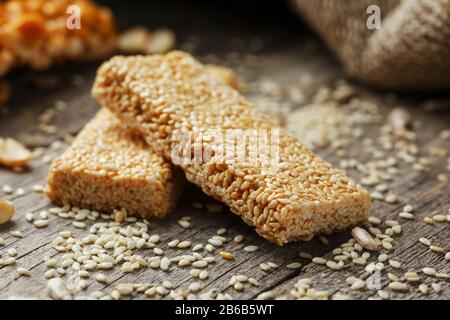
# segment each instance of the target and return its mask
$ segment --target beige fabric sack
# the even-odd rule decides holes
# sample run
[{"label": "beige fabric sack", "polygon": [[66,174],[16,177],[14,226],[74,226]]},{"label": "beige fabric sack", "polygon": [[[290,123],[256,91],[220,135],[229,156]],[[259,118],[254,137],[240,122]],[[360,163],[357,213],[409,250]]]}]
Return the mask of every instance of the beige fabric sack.
[{"label": "beige fabric sack", "polygon": [[[450,89],[450,0],[292,0],[295,6],[339,58],[350,75],[382,88],[434,90]],[[367,13],[368,7],[376,4],[380,8],[381,24],[382,29],[369,29],[366,23],[374,11]]]}]

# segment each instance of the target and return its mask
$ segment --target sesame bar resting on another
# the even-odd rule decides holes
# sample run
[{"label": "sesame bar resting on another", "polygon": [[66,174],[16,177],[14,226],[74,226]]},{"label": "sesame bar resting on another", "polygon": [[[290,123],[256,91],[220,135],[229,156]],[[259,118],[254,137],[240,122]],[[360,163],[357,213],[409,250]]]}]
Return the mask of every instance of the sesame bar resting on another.
[{"label": "sesame bar resting on another", "polygon": [[175,204],[180,191],[183,177],[160,155],[154,152],[150,148],[136,132],[126,128],[106,109],[102,109],[83,129],[66,152],[54,160],[49,171],[48,182],[45,193],[51,200],[59,204],[67,204],[102,211],[111,211],[115,209],[125,209],[130,213],[134,213],[144,217],[163,217]]},{"label": "sesame bar resting on another", "polygon": [[16,66],[26,65],[36,69],[46,68],[55,63],[66,60],[85,60],[98,58],[109,54],[115,49],[117,36],[113,18],[109,9],[97,5],[89,0],[6,0],[0,4],[0,77]]},{"label": "sesame bar resting on another", "polygon": [[[275,125],[265,116],[259,113],[249,100],[208,72],[206,68],[189,55],[181,52],[173,52],[166,55],[124,57],[118,56],[103,64],[98,71],[92,94],[98,101],[111,110],[128,125],[140,130],[149,145],[182,168],[188,180],[201,187],[204,192],[225,203],[248,224],[254,226],[259,234],[267,239],[280,245],[295,240],[307,240],[317,234],[325,234],[360,224],[366,220],[371,206],[371,200],[368,192],[305,147],[297,140]],[[264,161],[241,161],[238,155],[228,160],[219,148],[225,145],[204,140],[195,140],[204,150],[208,150],[212,157],[196,161],[179,161],[177,155],[179,143],[174,137],[179,133],[214,132],[216,136],[224,136],[233,129],[246,129],[279,130],[277,170],[268,170]],[[257,144],[245,143],[245,155],[254,154]]]}]

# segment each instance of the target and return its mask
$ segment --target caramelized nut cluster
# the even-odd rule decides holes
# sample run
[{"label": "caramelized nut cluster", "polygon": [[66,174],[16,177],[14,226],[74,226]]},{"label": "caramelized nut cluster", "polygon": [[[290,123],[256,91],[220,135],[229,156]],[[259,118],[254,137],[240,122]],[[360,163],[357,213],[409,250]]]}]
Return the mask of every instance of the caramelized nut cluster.
[{"label": "caramelized nut cluster", "polygon": [[[115,48],[116,38],[116,32],[112,15],[108,9],[98,6],[89,0],[9,0],[0,4],[0,76],[8,72],[14,67],[24,65],[37,69],[44,69],[58,61],[71,60],[87,60],[107,55]],[[70,8],[76,8],[73,12]],[[79,20],[79,25],[75,24]]]}]

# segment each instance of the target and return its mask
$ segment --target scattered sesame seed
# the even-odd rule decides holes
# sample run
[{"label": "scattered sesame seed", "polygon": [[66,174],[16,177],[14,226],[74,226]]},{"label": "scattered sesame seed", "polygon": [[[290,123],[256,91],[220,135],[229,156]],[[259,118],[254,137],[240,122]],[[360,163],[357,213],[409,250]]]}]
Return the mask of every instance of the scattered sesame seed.
[{"label": "scattered sesame seed", "polygon": [[359,227],[354,227],[356,228],[353,228],[351,233],[352,233],[353,238],[364,248],[368,250],[376,250],[378,247],[378,245],[369,233],[364,229]]},{"label": "scattered sesame seed", "polygon": [[31,271],[25,268],[21,267],[19,267],[18,269],[17,267],[17,271],[16,269],[18,275],[21,276],[27,276],[27,277],[31,276]]},{"label": "scattered sesame seed", "polygon": [[396,269],[402,268],[401,267],[401,263],[397,261],[393,260],[389,260],[389,262],[390,266]]},{"label": "scattered sesame seed", "polygon": [[21,231],[17,230],[12,230],[14,231],[10,231],[10,235],[14,237],[21,238],[23,238],[23,235]]},{"label": "scattered sesame seed", "polygon": [[432,245],[428,248],[432,251],[436,253],[440,253],[441,254],[445,252],[445,249],[441,247],[433,245]]},{"label": "scattered sesame seed", "polygon": [[313,263],[320,265],[325,265],[327,262],[327,260],[321,257],[314,257],[312,260]]},{"label": "scattered sesame seed", "polygon": [[432,283],[431,286],[435,293],[440,293],[441,291],[441,285],[437,283]]},{"label": "scattered sesame seed", "polygon": [[425,284],[420,284],[419,286],[419,290],[422,294],[427,295],[429,290],[427,285]]},{"label": "scattered sesame seed", "polygon": [[390,297],[388,292],[383,290],[378,290],[377,293],[380,298],[384,300],[389,300],[389,296]]},{"label": "scattered sesame seed", "polygon": [[429,239],[425,238],[421,237],[423,238],[419,238],[419,242],[429,247],[430,245],[431,247],[431,241]]},{"label": "scattered sesame seed", "polygon": [[228,260],[234,260],[235,257],[234,256],[232,253],[225,251],[221,251],[219,254],[221,255],[223,259]]},{"label": "scattered sesame seed", "polygon": [[430,276],[434,276],[436,275],[436,271],[432,268],[430,267],[426,267],[422,269],[423,273]]},{"label": "scattered sesame seed", "polygon": [[414,215],[410,213],[405,212],[401,212],[400,214],[399,212],[399,217],[410,220],[413,219],[414,219]]},{"label": "scattered sesame seed", "polygon": [[189,221],[183,220],[179,220],[178,223],[181,227],[186,229],[191,227],[191,223]]},{"label": "scattered sesame seed", "polygon": [[37,228],[44,228],[48,226],[48,220],[37,220],[32,224]]},{"label": "scattered sesame seed", "polygon": [[397,291],[408,291],[409,289],[408,285],[404,283],[396,281],[394,282],[389,283],[388,287],[392,290]]},{"label": "scattered sesame seed", "polygon": [[362,280],[358,279],[356,279],[351,285],[350,289],[353,290],[360,290],[364,288],[366,288],[366,282]]},{"label": "scattered sesame seed", "polygon": [[254,252],[258,250],[258,246],[251,245],[249,246],[244,247],[244,251],[249,252]]},{"label": "scattered sesame seed", "polygon": [[297,269],[301,268],[302,265],[300,264],[302,263],[294,262],[287,265],[288,270],[289,269]]}]

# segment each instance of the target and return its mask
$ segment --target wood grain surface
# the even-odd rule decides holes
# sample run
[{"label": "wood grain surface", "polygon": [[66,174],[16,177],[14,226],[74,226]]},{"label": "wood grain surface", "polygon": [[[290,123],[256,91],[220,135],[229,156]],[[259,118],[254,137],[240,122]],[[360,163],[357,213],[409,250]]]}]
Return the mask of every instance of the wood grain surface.
[{"label": "wood grain surface", "polygon": [[[338,64],[318,42],[297,17],[290,13],[287,7],[274,2],[263,6],[251,1],[246,3],[232,2],[228,5],[193,1],[189,6],[186,1],[135,5],[123,10],[119,2],[105,2],[114,9],[121,29],[138,24],[144,24],[150,27],[167,26],[177,34],[179,47],[195,34],[199,44],[193,54],[204,60],[208,53],[225,59],[238,38],[244,44],[254,38],[263,39],[264,45],[257,53],[267,62],[255,71],[253,76],[265,75],[282,84],[298,83],[301,75],[312,74],[312,81],[302,88],[307,96],[313,95],[318,85],[331,84],[344,76]],[[315,288],[348,294],[357,299],[376,298],[376,290],[350,291],[344,279],[353,274],[365,279],[369,277],[362,267],[351,266],[341,271],[334,271],[323,266],[315,265],[297,255],[302,250],[317,256],[329,257],[333,248],[350,238],[349,232],[329,236],[330,243],[325,245],[317,239],[277,247],[261,238],[239,218],[227,211],[215,214],[193,209],[191,203],[193,199],[206,203],[211,201],[198,189],[190,184],[177,208],[161,221],[152,221],[151,234],[160,234],[163,243],[162,247],[170,258],[181,252],[167,248],[167,242],[173,239],[187,239],[194,243],[205,243],[219,228],[226,227],[228,239],[242,233],[246,239],[241,243],[229,242],[225,250],[235,253],[236,258],[233,262],[220,259],[208,269],[210,276],[204,282],[205,290],[214,288],[240,299],[253,299],[263,292],[271,290],[277,295],[287,295],[299,278],[311,277]],[[20,69],[7,77],[13,88],[13,95],[0,119],[0,137],[13,136],[30,147],[45,147],[69,134],[75,135],[98,110],[98,105],[90,98],[90,90],[99,62],[79,65],[71,64],[40,73]],[[38,229],[25,221],[25,214],[53,207],[42,194],[30,190],[34,184],[45,184],[49,163],[40,159],[33,161],[28,169],[20,174],[0,167],[0,186],[9,185],[16,189],[20,187],[27,189],[25,195],[0,195],[14,203],[17,211],[13,221],[0,226],[0,237],[6,241],[5,246],[0,246],[0,256],[4,257],[8,248],[16,248],[18,252],[16,265],[0,267],[0,298],[20,297],[47,298],[44,257],[58,255],[50,244],[61,230],[72,229],[71,221],[51,216],[48,228]],[[450,263],[418,242],[419,237],[426,237],[449,251],[450,230],[448,222],[431,226],[423,223],[422,218],[437,212],[447,214],[450,207],[450,185],[435,178],[446,166],[447,156],[424,173],[407,170],[389,186],[400,196],[396,204],[374,201],[373,216],[396,219],[404,204],[410,203],[415,207],[416,219],[402,223],[404,233],[395,240],[395,249],[391,258],[402,262],[402,270],[383,270],[381,286],[387,286],[386,272],[391,272],[399,275],[409,270],[419,271],[428,265],[444,272],[450,272]],[[421,148],[438,146],[449,149],[450,141],[443,143],[438,137],[441,130],[450,128],[450,115],[448,111],[439,113],[424,112],[420,106],[424,100],[437,97],[442,98],[445,94],[434,95],[398,94],[396,100],[387,102],[386,93],[362,87],[362,95],[377,102],[383,114],[387,114],[392,107],[399,104],[409,108],[414,117],[422,126],[418,139]],[[189,269],[173,268],[168,272],[146,268],[125,275],[116,269],[106,273],[110,282],[104,286],[92,278],[88,280],[91,284],[83,295],[99,290],[108,292],[118,283],[160,282],[169,278],[177,288],[185,287],[193,281],[189,274]],[[51,135],[35,133],[39,115],[59,100],[67,101],[67,109],[57,113],[55,122],[60,131]],[[411,299],[450,299],[450,289],[447,281],[441,281],[442,292],[422,296],[415,287],[406,294],[392,293],[392,298]],[[259,280],[260,287],[248,286],[240,294],[228,286],[228,281],[233,274],[244,274]],[[60,82],[55,88],[44,89],[34,85],[36,77],[56,76]],[[192,215],[192,228],[182,229],[176,221],[183,215]],[[338,161],[331,150],[322,149],[318,154],[336,165]],[[270,261],[280,266],[272,273],[262,271],[258,265]],[[31,269],[32,277],[18,277],[15,271],[18,266]],[[287,268],[287,264],[295,261],[302,262],[303,268],[294,270]],[[255,244],[260,248],[255,252],[245,252],[242,247]],[[18,239],[8,233],[12,230],[21,230],[25,237]],[[78,282],[77,275],[68,275],[64,278],[70,283]],[[368,127],[365,135],[375,138],[377,132]],[[87,234],[88,230],[75,230],[77,237]],[[140,252],[144,256],[154,255],[151,250]],[[360,146],[356,143],[351,149],[358,153]],[[431,283],[431,277],[421,277],[425,283]],[[360,178],[356,172],[348,171],[350,176]],[[64,149],[48,151],[57,155]],[[248,50],[243,44],[242,51]],[[136,299],[145,298],[140,294]]]}]

